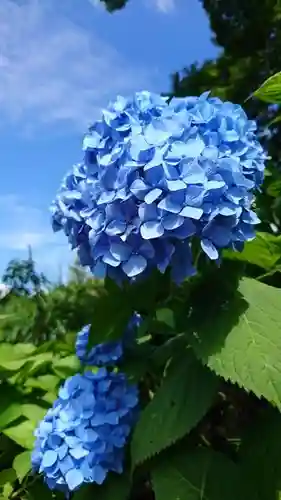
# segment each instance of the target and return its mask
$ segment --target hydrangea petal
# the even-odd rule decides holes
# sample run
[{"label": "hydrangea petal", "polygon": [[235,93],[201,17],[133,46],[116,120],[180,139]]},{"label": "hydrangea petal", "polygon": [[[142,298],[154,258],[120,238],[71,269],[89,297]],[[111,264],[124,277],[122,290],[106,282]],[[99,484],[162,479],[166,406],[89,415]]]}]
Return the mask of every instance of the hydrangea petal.
[{"label": "hydrangea petal", "polygon": [[76,489],[84,482],[84,478],[82,473],[80,470],[76,469],[71,469],[73,470],[69,470],[65,475],[65,478],[70,491],[72,491]]},{"label": "hydrangea petal", "polygon": [[127,262],[125,262],[122,266],[122,268],[125,273],[128,277],[134,277],[140,274],[144,271],[147,266],[147,262],[145,258],[143,256],[139,255],[132,255]]}]

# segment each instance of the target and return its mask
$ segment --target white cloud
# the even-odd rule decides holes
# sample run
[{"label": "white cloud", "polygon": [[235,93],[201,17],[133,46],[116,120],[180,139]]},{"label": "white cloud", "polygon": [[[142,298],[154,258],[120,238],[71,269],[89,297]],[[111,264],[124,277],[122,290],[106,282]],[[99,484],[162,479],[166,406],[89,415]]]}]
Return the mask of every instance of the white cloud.
[{"label": "white cloud", "polygon": [[0,225],[0,230],[1,234],[0,245],[0,249],[21,250],[26,251],[28,244],[35,248],[54,243],[55,236],[52,232],[51,227],[49,227],[47,218],[44,212],[32,206],[28,206],[23,203],[19,197],[9,194],[0,196],[0,210],[1,214]]},{"label": "white cloud", "polygon": [[166,14],[171,12],[175,9],[176,5],[175,4],[175,0],[153,0],[153,2],[157,10],[161,12]]},{"label": "white cloud", "polygon": [[31,246],[34,259],[38,263],[39,269],[46,273],[47,276],[53,278],[58,276],[60,270],[66,275],[69,264],[74,261],[74,255],[69,249],[66,238],[61,233],[53,233],[50,222],[50,216],[47,209],[44,210],[31,206],[26,205],[18,196],[8,194],[0,196],[0,211],[1,215],[0,222],[0,253],[6,260],[2,265],[6,265],[8,260],[15,258],[26,258],[28,254],[27,251],[29,245]]},{"label": "white cloud", "polygon": [[145,71],[127,63],[115,49],[107,45],[94,34],[94,29],[88,31],[64,16],[53,0],[46,1],[38,0],[23,0],[20,4],[11,0],[0,0],[0,113],[15,121],[24,120],[27,124],[36,122],[51,123],[64,120],[76,124],[78,128],[84,127],[94,116],[98,108],[117,93],[127,93],[146,86],[147,76]]}]

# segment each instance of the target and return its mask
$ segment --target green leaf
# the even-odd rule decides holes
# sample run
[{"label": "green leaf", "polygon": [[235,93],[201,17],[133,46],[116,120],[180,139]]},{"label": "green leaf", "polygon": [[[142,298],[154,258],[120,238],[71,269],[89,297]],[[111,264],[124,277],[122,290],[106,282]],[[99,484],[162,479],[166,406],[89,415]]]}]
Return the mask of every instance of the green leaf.
[{"label": "green leaf", "polygon": [[174,313],[171,309],[167,308],[162,308],[164,309],[158,309],[156,312],[156,318],[159,322],[163,323],[171,328],[171,329],[175,329],[175,322]]},{"label": "green leaf", "polygon": [[22,401],[22,396],[14,387],[7,383],[2,382],[1,387],[0,410],[0,430],[4,428],[22,415],[22,411],[21,407]]},{"label": "green leaf", "polygon": [[73,500],[87,500],[91,498],[99,498],[103,500],[127,500],[130,490],[131,485],[130,478],[129,474],[123,473],[122,475],[110,474],[103,485],[91,485],[83,487],[73,495]]},{"label": "green leaf", "polygon": [[10,494],[11,495],[14,489],[13,486],[13,484],[9,482],[8,482],[4,484],[2,490],[2,496],[0,496],[0,500],[7,500],[11,498]]},{"label": "green leaf", "polygon": [[61,359],[55,359],[53,363],[53,368],[55,372],[58,376],[62,378],[66,378],[73,375],[80,370],[80,363],[78,359],[75,355],[71,355]]},{"label": "green leaf", "polygon": [[23,404],[22,407],[22,413],[25,417],[36,425],[40,421],[44,418],[45,415],[47,410],[41,406],[33,404]]},{"label": "green leaf", "polygon": [[165,457],[158,459],[152,469],[152,481],[155,494],[157,500],[242,500],[242,495],[240,490],[239,473],[234,464],[225,456],[204,448],[193,451],[186,450],[179,453],[167,453]]},{"label": "green leaf", "polygon": [[3,410],[0,414],[0,429],[2,430],[12,422],[17,419],[22,415],[22,412],[21,403],[12,403],[7,406],[5,410]]},{"label": "green leaf", "polygon": [[12,440],[24,448],[29,449],[33,449],[34,439],[34,434],[35,426],[30,420],[26,420],[16,425],[5,429],[2,432]]},{"label": "green leaf", "polygon": [[4,486],[7,483],[12,483],[17,479],[15,471],[11,468],[9,469],[7,469],[0,471],[0,486]]},{"label": "green leaf", "polygon": [[27,387],[33,388],[37,388],[48,391],[55,389],[59,383],[61,379],[57,376],[56,375],[46,374],[47,375],[42,375],[35,378],[28,378],[25,383],[26,388]]},{"label": "green leaf", "polygon": [[[270,183],[266,190],[266,193],[270,196],[276,198],[280,196],[281,194],[281,179],[277,179]],[[280,116],[280,120],[281,122],[281,118]]]},{"label": "green leaf", "polygon": [[49,352],[38,354],[34,356],[28,358],[28,362],[24,368],[22,372],[22,375],[30,377],[35,375],[39,372],[46,369],[46,368],[52,364],[54,357],[53,353]]},{"label": "green leaf", "polygon": [[275,409],[269,408],[257,418],[254,421],[243,440],[239,452],[239,460],[243,468],[243,472],[250,484],[251,494],[251,499],[256,500],[273,499],[277,498],[277,492],[280,488],[281,466],[281,414]]},{"label": "green leaf", "polygon": [[137,424],[133,435],[131,449],[133,462],[135,465],[144,461],[179,440],[195,426],[205,414],[211,405],[218,386],[218,379],[196,359],[190,351],[186,350],[185,355],[175,359],[171,364],[161,386],[157,391],[153,399],[143,411]]},{"label": "green leaf", "polygon": [[229,259],[236,260],[245,261],[251,264],[253,264],[267,270],[271,269],[276,264],[278,260],[281,256],[281,237],[272,235],[268,233],[263,233],[261,232],[257,234],[255,239],[251,241],[246,243],[244,249],[241,253],[228,250],[224,251],[224,256]]},{"label": "green leaf", "polygon": [[59,497],[54,497],[51,490],[43,483],[43,480],[36,480],[36,482],[29,485],[28,484],[27,495],[27,499],[30,500],[54,500],[54,498],[61,498]]},{"label": "green leaf", "polygon": [[133,308],[128,299],[128,295],[124,289],[119,289],[121,288],[110,281],[107,288],[99,298],[95,300],[93,308],[93,319],[90,334],[89,344],[96,344],[111,339],[116,339],[122,336],[133,312]]},{"label": "green leaf", "polygon": [[42,396],[42,400],[51,405],[52,405],[57,398],[57,393],[51,392],[52,391],[48,392]]},{"label": "green leaf", "polygon": [[239,284],[239,292],[220,309],[211,308],[208,314],[203,315],[194,327],[195,332],[190,340],[198,357],[217,374],[247,390],[254,392],[259,397],[263,396],[281,409],[281,337],[280,333],[281,321],[281,290],[261,283],[255,280],[244,278]]},{"label": "green leaf", "polygon": [[268,103],[279,104],[281,103],[281,72],[278,72],[266,80],[253,94],[257,98]]},{"label": "green leaf", "polygon": [[165,365],[169,360],[175,356],[179,355],[186,350],[188,344],[188,340],[186,334],[179,334],[169,339],[161,345],[155,349],[150,358],[153,366],[160,367]]},{"label": "green leaf", "polygon": [[13,467],[16,473],[18,480],[21,482],[26,475],[28,474],[31,469],[31,455],[29,451],[24,451],[16,456],[14,459],[13,463]]},{"label": "green leaf", "polygon": [[[27,361],[28,357],[28,354],[30,354],[30,344],[27,344],[27,349],[23,346],[26,344],[16,344],[0,343],[0,369],[4,370],[15,371],[19,370]],[[19,350],[22,346],[22,352]],[[34,350],[34,345],[33,348]]]}]

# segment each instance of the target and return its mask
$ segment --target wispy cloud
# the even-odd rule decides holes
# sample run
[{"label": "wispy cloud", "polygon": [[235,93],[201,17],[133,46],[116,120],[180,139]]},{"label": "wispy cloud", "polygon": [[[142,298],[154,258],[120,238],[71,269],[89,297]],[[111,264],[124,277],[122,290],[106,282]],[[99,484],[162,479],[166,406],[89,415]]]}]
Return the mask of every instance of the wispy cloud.
[{"label": "wispy cloud", "polygon": [[167,14],[175,10],[176,6],[176,0],[153,0],[153,3],[155,7],[158,11],[162,13]]},{"label": "wispy cloud", "polygon": [[[66,240],[62,234],[54,234],[51,228],[48,211],[27,205],[17,196],[12,194],[0,196],[0,210],[1,214],[0,223],[0,251],[4,258],[8,254],[8,260],[12,258],[26,258],[28,245],[32,246],[33,255],[40,268],[49,276],[53,277],[58,275],[58,270],[62,269],[65,274],[69,264],[74,260],[74,254],[69,249]],[[6,265],[7,261],[2,263]]]},{"label": "wispy cloud", "polygon": [[15,121],[52,123],[59,121],[68,121],[76,124],[78,128],[84,127],[95,114],[97,108],[118,92],[127,93],[146,85],[147,75],[145,71],[124,60],[118,52],[96,36],[93,30],[89,31],[75,24],[65,17],[52,0],[45,2],[38,0],[23,0],[20,4],[11,0],[0,0],[0,113]]}]

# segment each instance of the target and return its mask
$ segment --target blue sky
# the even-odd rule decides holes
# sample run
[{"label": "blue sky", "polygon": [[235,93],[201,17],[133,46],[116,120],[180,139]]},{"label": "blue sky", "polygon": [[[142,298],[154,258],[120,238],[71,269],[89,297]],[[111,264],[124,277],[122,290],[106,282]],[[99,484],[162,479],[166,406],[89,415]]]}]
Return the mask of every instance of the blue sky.
[{"label": "blue sky", "polygon": [[113,15],[108,14],[96,0],[0,0],[0,166],[1,172],[0,197],[0,274],[11,258],[25,258],[27,245],[31,243],[38,266],[52,279],[57,278],[60,267],[66,274],[67,267],[74,257],[69,251],[65,237],[51,232],[48,208],[63,175],[72,164],[81,160],[81,139],[88,125],[98,117],[100,108],[119,93],[126,94],[143,89],[158,91],[170,90],[170,74],[196,61],[200,62],[217,54],[217,48],[212,45],[208,20],[198,0],[131,0],[125,9]]}]

